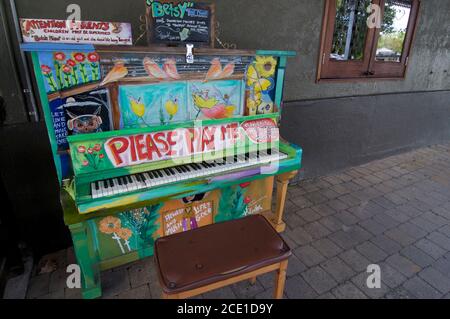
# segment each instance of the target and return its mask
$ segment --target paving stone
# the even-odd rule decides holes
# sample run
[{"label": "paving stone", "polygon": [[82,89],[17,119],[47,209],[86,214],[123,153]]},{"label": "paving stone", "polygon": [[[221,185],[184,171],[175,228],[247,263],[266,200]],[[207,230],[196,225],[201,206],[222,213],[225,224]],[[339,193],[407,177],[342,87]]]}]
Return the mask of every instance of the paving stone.
[{"label": "paving stone", "polygon": [[427,232],[416,225],[412,223],[408,222],[399,226],[398,229],[404,232],[409,236],[415,239],[416,240],[420,239],[426,236],[427,234]]},{"label": "paving stone", "polygon": [[388,254],[369,241],[368,241],[356,246],[356,250],[360,252],[363,255],[369,260],[374,263],[380,262],[381,261],[388,257]]},{"label": "paving stone", "polygon": [[359,242],[348,233],[344,231],[341,230],[336,232],[327,237],[331,240],[336,244],[342,248],[346,250],[351,248],[358,244]]},{"label": "paving stone", "polygon": [[316,240],[312,242],[312,246],[318,250],[321,254],[328,258],[333,257],[342,252],[342,248],[333,243],[330,239],[326,238],[321,238],[323,239]]},{"label": "paving stone", "polygon": [[327,292],[327,293],[321,295],[316,298],[317,299],[336,299],[336,295],[335,297],[331,292]]},{"label": "paving stone", "polygon": [[355,224],[360,220],[354,216],[354,215],[347,211],[340,211],[334,215],[338,220],[342,222],[343,225],[350,226]]},{"label": "paving stone", "polygon": [[446,225],[438,229],[439,232],[445,235],[450,238],[450,225]]},{"label": "paving stone", "polygon": [[303,227],[305,231],[309,233],[313,239],[319,239],[328,235],[331,233],[327,228],[318,222],[316,222],[318,221],[307,224]]},{"label": "paving stone", "polygon": [[398,254],[396,254],[387,258],[386,261],[388,264],[407,277],[411,277],[420,271],[421,271],[421,267],[413,263],[413,262],[406,258]]},{"label": "paving stone", "polygon": [[[311,242],[313,238],[312,237],[309,233],[305,231],[303,227],[297,227],[288,233],[288,235],[295,243],[299,245],[303,245],[307,244]],[[292,246],[291,249],[293,248]]]},{"label": "paving stone", "polygon": [[385,262],[381,263],[380,262],[381,278],[382,282],[391,288],[395,288],[399,286],[408,279],[398,271]]},{"label": "paving stone", "polygon": [[67,299],[82,299],[82,296],[81,289],[74,289],[66,288],[64,291],[64,298]]},{"label": "paving stone", "polygon": [[289,299],[312,299],[318,296],[317,292],[307,283],[302,279],[300,275],[292,277],[286,281],[285,288],[285,293]]},{"label": "paving stone", "polygon": [[341,283],[349,279],[355,275],[356,274],[354,270],[353,270],[344,262],[338,257],[333,257],[320,264],[321,267],[328,273],[339,283]]},{"label": "paving stone", "polygon": [[445,250],[450,251],[450,238],[446,236],[439,232],[433,232],[427,236],[427,240],[428,239],[436,244]]},{"label": "paving stone", "polygon": [[325,204],[320,204],[322,205],[318,205],[311,207],[313,210],[319,214],[324,217],[332,215],[336,213],[336,210]]},{"label": "paving stone", "polygon": [[372,201],[386,209],[390,209],[396,207],[397,205],[388,199],[384,196],[382,196],[372,199]]},{"label": "paving stone", "polygon": [[349,189],[345,187],[341,184],[337,185],[335,185],[331,187],[330,186],[330,191],[331,190],[340,195],[343,195],[349,193],[350,191]]},{"label": "paving stone", "polygon": [[402,286],[398,287],[389,291],[385,296],[386,299],[397,299],[395,300],[402,299],[416,299],[416,296],[414,295]]},{"label": "paving stone", "polygon": [[303,195],[296,197],[292,199],[291,199],[294,204],[299,208],[302,209],[307,208],[313,206],[313,203],[309,201],[309,200],[304,197],[304,195]]},{"label": "paving stone", "polygon": [[318,294],[322,294],[328,291],[337,285],[337,282],[325,271],[321,267],[317,266],[309,269],[302,273],[303,278]]},{"label": "paving stone", "polygon": [[149,287],[147,284],[134,288],[123,292],[114,297],[120,299],[151,299],[151,295]]},{"label": "paving stone", "polygon": [[291,230],[297,227],[305,225],[307,223],[305,220],[295,213],[290,213],[292,214],[287,214],[284,219],[285,222]]},{"label": "paving stone", "polygon": [[387,253],[390,255],[395,253],[401,250],[402,246],[393,240],[389,238],[384,235],[380,235],[370,239],[370,241]]},{"label": "paving stone", "polygon": [[349,208],[348,211],[350,212],[358,218],[362,220],[364,220],[372,217],[380,213],[384,213],[385,209],[382,207],[378,205],[373,202],[369,201],[370,202],[364,202],[357,206]]},{"label": "paving stone", "polygon": [[345,210],[346,209],[350,207],[345,203],[338,199],[335,199],[330,201],[329,200],[328,204],[330,207],[337,211]]},{"label": "paving stone", "polygon": [[339,255],[340,258],[351,267],[356,271],[359,272],[367,269],[367,266],[371,264],[369,260],[354,249],[351,249],[346,251]]},{"label": "paving stone", "polygon": [[287,271],[287,275],[288,277],[296,275],[302,272],[307,269],[306,265],[299,260],[295,255],[292,255],[289,259]]},{"label": "paving stone", "polygon": [[67,282],[68,273],[66,273],[65,268],[66,267],[58,269],[50,274],[49,291],[51,293],[59,291],[64,295],[64,289],[65,289],[67,285],[66,280]]},{"label": "paving stone", "polygon": [[448,277],[450,274],[450,259],[442,257],[443,258],[439,258],[437,261],[433,263],[432,268],[436,269],[437,270],[443,274],[446,274]]},{"label": "paving stone", "polygon": [[378,213],[373,217],[375,221],[376,221],[381,224],[388,229],[394,228],[395,227],[401,224],[390,216],[385,213]]},{"label": "paving stone", "polygon": [[446,251],[434,243],[429,240],[424,238],[415,243],[416,248],[417,247],[435,259],[437,259],[443,256],[444,255]]},{"label": "paving stone", "polygon": [[153,258],[147,258],[133,264],[128,267],[128,272],[130,283],[132,288],[139,287],[147,283],[153,282],[158,280],[158,277],[156,267],[154,263]]},{"label": "paving stone", "polygon": [[367,299],[367,296],[351,282],[347,282],[342,285],[340,285],[334,289],[332,291],[333,295],[338,299]]},{"label": "paving stone", "polygon": [[128,274],[125,268],[120,269],[122,270],[114,271],[106,271],[101,273],[102,292],[102,296],[106,297],[113,296],[130,289],[131,288],[129,279]]},{"label": "paving stone", "polygon": [[406,281],[403,285],[404,288],[411,294],[417,298],[424,299],[437,299],[441,298],[442,294],[437,290],[423,280],[417,276],[414,276],[414,277]]},{"label": "paving stone", "polygon": [[386,236],[400,244],[400,245],[404,247],[409,245],[415,242],[416,240],[408,235],[408,234],[398,228],[394,228],[385,232]]},{"label": "paving stone", "polygon": [[422,271],[419,274],[420,277],[432,286],[444,294],[450,292],[450,278],[444,275],[440,272],[437,270],[433,268],[427,268]]},{"label": "paving stone", "polygon": [[309,245],[301,247],[300,247],[294,250],[293,252],[298,258],[302,263],[309,267],[316,265],[324,261],[325,257],[321,254],[316,249]]},{"label": "paving stone", "polygon": [[321,216],[316,212],[310,208],[307,208],[297,211],[297,215],[307,222],[312,222],[317,220],[321,218]]},{"label": "paving stone", "polygon": [[305,194],[305,197],[311,202],[315,205],[323,203],[327,201],[329,199],[321,193],[323,192],[321,191],[315,191],[317,192],[313,192]]},{"label": "paving stone", "polygon": [[439,228],[439,226],[427,220],[420,216],[410,220],[411,222],[424,230],[428,232],[431,232]]},{"label": "paving stone", "polygon": [[27,299],[31,299],[46,295],[50,293],[49,289],[50,283],[50,273],[46,273],[44,274],[32,277],[29,284],[27,292]]},{"label": "paving stone", "polygon": [[35,299],[65,299],[64,290],[63,288],[62,290],[58,290],[50,293],[49,294],[38,297]]},{"label": "paving stone", "polygon": [[367,285],[367,280],[370,275],[370,274],[366,272],[362,272],[356,276],[351,279],[351,282],[366,295],[370,298],[375,299],[383,298],[385,294],[389,291],[389,287],[386,285],[382,283],[380,288],[369,288]]},{"label": "paving stone", "polygon": [[329,200],[334,199],[343,194],[341,194],[331,189],[326,189],[321,191],[322,195],[326,197],[328,201]]},{"label": "paving stone", "polygon": [[374,235],[379,235],[383,233],[383,232],[387,230],[387,228],[383,225],[374,220],[375,219],[370,218],[359,222],[359,225]]},{"label": "paving stone", "polygon": [[397,208],[393,208],[393,209],[386,210],[385,213],[386,214],[393,218],[395,220],[400,223],[404,223],[408,221],[411,217],[401,211]]},{"label": "paving stone", "polygon": [[363,201],[358,198],[352,195],[352,193],[350,194],[344,195],[339,197],[338,200],[339,200],[347,205],[349,206],[347,207],[351,207],[359,205],[359,204]]},{"label": "paving stone", "polygon": [[413,245],[403,248],[400,252],[400,254],[404,256],[416,264],[423,268],[424,268],[430,265],[434,262],[434,260],[431,256],[427,254],[422,250]]},{"label": "paving stone", "polygon": [[439,227],[441,227],[449,224],[449,220],[446,219],[430,211],[421,215],[423,218],[438,226]]},{"label": "paving stone", "polygon": [[238,299],[245,299],[252,298],[265,290],[263,286],[262,286],[257,280],[255,284],[251,284],[248,280],[246,281],[242,281],[235,284],[231,285],[231,288]]},{"label": "paving stone", "polygon": [[319,220],[319,222],[333,232],[340,230],[342,230],[344,225],[343,225],[341,221],[340,221],[334,216],[327,216],[329,217],[325,217]]},{"label": "paving stone", "polygon": [[[207,292],[202,295],[203,299],[236,299],[236,296],[233,290],[230,286],[227,286],[222,288]],[[273,291],[272,294],[273,296]]]}]

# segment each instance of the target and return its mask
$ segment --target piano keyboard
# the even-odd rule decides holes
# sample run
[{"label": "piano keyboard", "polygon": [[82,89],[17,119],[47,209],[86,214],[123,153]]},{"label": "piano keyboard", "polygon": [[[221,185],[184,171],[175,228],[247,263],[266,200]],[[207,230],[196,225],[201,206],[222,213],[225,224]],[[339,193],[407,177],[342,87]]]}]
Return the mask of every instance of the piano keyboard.
[{"label": "piano keyboard", "polygon": [[151,188],[185,180],[204,177],[215,174],[227,172],[252,166],[266,164],[287,158],[287,155],[277,150],[267,150],[243,154],[225,158],[219,160],[197,163],[193,163],[135,174],[104,180],[98,181],[91,183],[91,194],[94,199],[145,189]]}]

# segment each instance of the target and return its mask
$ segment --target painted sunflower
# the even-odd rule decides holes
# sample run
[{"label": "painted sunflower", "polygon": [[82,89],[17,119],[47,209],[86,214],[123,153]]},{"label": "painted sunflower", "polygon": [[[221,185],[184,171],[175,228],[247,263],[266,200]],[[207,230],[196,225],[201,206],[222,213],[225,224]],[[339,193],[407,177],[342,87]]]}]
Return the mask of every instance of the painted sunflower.
[{"label": "painted sunflower", "polygon": [[117,233],[121,228],[121,223],[120,219],[112,216],[110,216],[103,218],[99,223],[99,229],[101,233],[108,234]]},{"label": "painted sunflower", "polygon": [[126,241],[132,236],[132,231],[130,229],[126,228],[121,228],[116,232],[119,237]]},{"label": "painted sunflower", "polygon": [[267,56],[257,56],[255,65],[258,73],[261,77],[267,78],[272,76],[275,72],[277,64],[277,61],[271,56],[265,57]]}]

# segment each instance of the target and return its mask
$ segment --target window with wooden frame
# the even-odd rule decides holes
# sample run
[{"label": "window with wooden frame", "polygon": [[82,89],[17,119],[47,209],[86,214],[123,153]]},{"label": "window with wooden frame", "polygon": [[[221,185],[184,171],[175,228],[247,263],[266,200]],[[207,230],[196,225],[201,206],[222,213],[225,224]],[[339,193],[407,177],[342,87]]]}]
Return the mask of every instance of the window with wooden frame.
[{"label": "window with wooden frame", "polygon": [[317,80],[361,79],[386,78],[403,78],[408,64],[408,60],[416,26],[420,0],[325,0],[325,10],[323,22],[319,63],[317,75]]}]

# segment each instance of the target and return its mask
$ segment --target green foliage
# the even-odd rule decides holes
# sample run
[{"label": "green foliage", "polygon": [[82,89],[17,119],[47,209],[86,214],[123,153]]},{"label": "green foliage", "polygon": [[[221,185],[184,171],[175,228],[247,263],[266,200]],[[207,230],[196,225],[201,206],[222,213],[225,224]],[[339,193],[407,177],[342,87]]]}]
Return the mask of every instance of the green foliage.
[{"label": "green foliage", "polygon": [[403,47],[405,36],[405,32],[393,32],[395,33],[381,34],[378,43],[378,48],[387,48],[397,53],[401,53],[403,49]]},{"label": "green foliage", "polygon": [[215,222],[219,222],[231,220],[243,217],[245,210],[244,196],[242,188],[239,186],[233,186],[222,189],[221,198],[219,205],[218,212],[215,218]]},{"label": "green foliage", "polygon": [[154,205],[147,208],[133,210],[125,212],[121,214],[125,221],[127,227],[130,227],[133,233],[137,238],[139,242],[137,246],[153,246],[155,240],[152,235],[158,230],[160,225],[156,223],[158,216],[158,212],[162,205],[163,204],[157,204],[159,205]]}]

